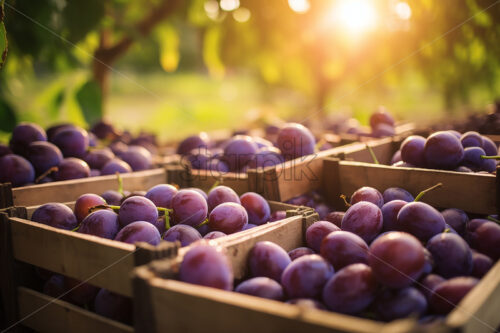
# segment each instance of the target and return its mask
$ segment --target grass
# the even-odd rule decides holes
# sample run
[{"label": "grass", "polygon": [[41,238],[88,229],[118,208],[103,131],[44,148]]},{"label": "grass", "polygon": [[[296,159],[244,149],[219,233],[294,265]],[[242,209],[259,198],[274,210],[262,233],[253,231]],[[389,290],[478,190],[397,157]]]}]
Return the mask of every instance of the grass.
[{"label": "grass", "polygon": [[[134,131],[145,130],[156,132],[162,140],[177,140],[196,132],[224,129],[240,129],[261,125],[264,119],[280,118],[301,121],[313,115],[318,116],[323,114],[312,106],[310,99],[300,93],[283,88],[269,87],[254,77],[247,75],[229,75],[223,80],[214,79],[205,74],[191,73],[167,74],[163,72],[151,73],[128,73],[124,76],[113,75],[111,92],[106,105],[106,118],[119,127]],[[325,112],[342,112],[350,114],[366,124],[370,113],[379,105],[384,105],[399,118],[425,124],[447,119],[451,114],[444,111],[440,93],[427,86],[422,78],[415,75],[401,81],[379,87],[375,81],[363,87],[346,84],[336,88],[326,103]],[[84,121],[74,100],[73,95],[74,88],[85,80],[86,72],[74,72],[64,75],[52,76],[34,80],[18,80],[12,83],[15,94],[11,99],[20,113],[20,120],[37,122],[46,127],[57,121],[71,121],[83,125]],[[491,96],[483,91],[479,90],[472,95],[472,103],[466,107],[458,109],[452,114],[454,118],[463,116],[470,107],[482,108],[491,101]],[[62,88],[67,92],[63,104],[56,109],[51,101]],[[4,134],[0,138],[4,142],[8,135]]]}]

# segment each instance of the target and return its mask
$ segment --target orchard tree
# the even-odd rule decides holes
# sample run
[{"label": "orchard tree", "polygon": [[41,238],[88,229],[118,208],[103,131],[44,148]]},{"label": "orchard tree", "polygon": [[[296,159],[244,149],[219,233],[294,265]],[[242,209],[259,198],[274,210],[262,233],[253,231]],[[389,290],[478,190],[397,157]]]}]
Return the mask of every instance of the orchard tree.
[{"label": "orchard tree", "polygon": [[[481,88],[489,91],[491,95],[498,94],[500,59],[500,5],[494,0],[411,0],[404,1],[388,0],[238,0],[38,0],[34,1],[6,0],[0,25],[0,66],[4,62],[7,48],[5,29],[10,42],[7,60],[16,65],[6,66],[0,74],[0,130],[8,131],[15,124],[16,114],[7,99],[7,82],[13,75],[5,70],[9,66],[19,70],[34,70],[38,73],[65,72],[84,67],[89,74],[89,79],[78,86],[74,95],[88,123],[102,117],[111,74],[117,63],[136,44],[143,45],[154,39],[161,67],[168,72],[177,70],[181,57],[191,56],[182,51],[186,43],[192,43],[200,51],[203,62],[211,75],[222,79],[229,70],[243,68],[261,78],[263,88],[284,87],[299,91],[308,96],[316,110],[328,109],[344,98],[366,88],[384,90],[386,81],[397,82],[410,72],[416,72],[425,77],[429,86],[442,93],[447,106],[451,109],[456,101],[467,102],[471,89]],[[48,102],[55,115],[67,93],[61,90]],[[369,10],[370,5],[379,14],[376,24],[370,25]],[[194,32],[195,38],[180,39],[180,34],[187,28]],[[352,87],[345,93],[345,86]]]},{"label": "orchard tree", "polygon": [[[5,24],[10,42],[11,56],[18,58],[23,65],[29,64],[36,67],[38,71],[59,71],[72,70],[83,65],[88,67],[92,74],[87,82],[81,85],[76,93],[76,98],[87,121],[92,122],[102,117],[105,98],[109,91],[109,78],[116,62],[127,53],[133,44],[149,37],[154,29],[178,13],[182,16],[186,3],[181,0],[111,0],[107,1],[99,0],[39,0],[33,1],[9,0],[5,5]],[[2,57],[0,67],[5,59],[7,40],[3,19],[1,15],[0,34],[0,53]],[[12,114],[12,107],[0,98],[4,106],[0,105],[5,114]],[[3,130],[11,129],[15,121],[15,117],[7,123]],[[6,75],[0,75],[0,80],[7,80]],[[0,96],[4,93],[0,84]],[[0,1],[3,9],[4,0]],[[160,40],[161,44],[169,41]]]},{"label": "orchard tree", "polygon": [[[232,16],[223,14],[220,19],[222,57],[223,63],[233,65],[244,64],[257,70],[265,82],[271,86],[283,85],[303,91],[314,101],[314,107],[319,110],[325,109],[329,95],[348,82],[355,88],[344,95],[354,94],[360,89],[368,88],[383,89],[385,79],[397,79],[411,71],[420,73],[426,78],[429,85],[442,93],[447,106],[451,109],[456,101],[467,102],[469,91],[478,87],[488,90],[492,95],[498,94],[500,59],[500,3],[494,0],[427,0],[391,1],[293,0],[288,1],[240,0],[241,7],[248,8],[252,17],[243,24],[236,21]],[[370,9],[362,6],[372,6],[378,14],[377,22],[370,26],[367,21],[371,18],[366,13]],[[309,5],[301,9],[292,10],[292,3]]]}]

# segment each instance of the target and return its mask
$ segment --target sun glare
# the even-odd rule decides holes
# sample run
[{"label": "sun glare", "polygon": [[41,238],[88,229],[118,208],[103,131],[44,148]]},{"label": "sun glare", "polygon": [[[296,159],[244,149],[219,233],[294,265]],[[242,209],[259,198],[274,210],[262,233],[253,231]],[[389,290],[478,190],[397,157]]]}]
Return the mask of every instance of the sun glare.
[{"label": "sun glare", "polygon": [[288,0],[288,3],[291,9],[295,12],[299,13],[303,13],[307,12],[310,8],[310,4],[308,0]]},{"label": "sun glare", "polygon": [[377,12],[372,0],[339,0],[333,10],[332,14],[341,27],[352,33],[358,34],[374,28],[377,22]]},{"label": "sun glare", "polygon": [[405,2],[398,2],[395,6],[395,11],[399,18],[403,20],[409,20],[412,14],[412,12],[410,6]]}]

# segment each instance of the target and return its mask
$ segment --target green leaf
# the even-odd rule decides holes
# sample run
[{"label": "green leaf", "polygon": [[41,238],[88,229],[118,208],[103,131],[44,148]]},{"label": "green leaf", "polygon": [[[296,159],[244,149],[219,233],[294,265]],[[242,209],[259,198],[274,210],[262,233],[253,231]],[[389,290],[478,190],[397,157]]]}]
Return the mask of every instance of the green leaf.
[{"label": "green leaf", "polygon": [[17,121],[15,112],[11,105],[4,100],[0,98],[0,131],[8,132],[12,132],[12,131],[16,125]]},{"label": "green leaf", "polygon": [[93,80],[89,80],[84,84],[79,89],[76,94],[76,99],[79,106],[85,119],[88,124],[92,124],[101,119],[103,115],[102,104],[102,96],[100,88],[98,84]]},{"label": "green leaf", "polygon": [[4,23],[4,0],[0,0],[0,69],[1,69],[6,59],[8,49],[8,45],[6,31]]},{"label": "green leaf", "polygon": [[65,89],[64,87],[58,91],[50,101],[48,105],[49,114],[52,119],[57,118],[60,112],[62,104],[63,104],[65,95]]}]

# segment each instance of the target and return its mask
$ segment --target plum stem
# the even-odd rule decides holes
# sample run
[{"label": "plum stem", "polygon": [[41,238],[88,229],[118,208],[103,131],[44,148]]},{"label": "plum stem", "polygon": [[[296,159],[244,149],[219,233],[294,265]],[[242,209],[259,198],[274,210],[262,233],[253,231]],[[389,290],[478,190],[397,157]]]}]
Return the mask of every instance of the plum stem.
[{"label": "plum stem", "polygon": [[346,196],[343,194],[340,195],[341,200],[342,198],[345,204],[347,208],[348,206],[348,208],[352,206],[351,204],[347,202]]},{"label": "plum stem", "polygon": [[444,233],[450,233],[451,231],[451,229],[449,228],[445,228],[443,232]]},{"label": "plum stem", "polygon": [[208,218],[206,219],[201,223],[199,225],[195,226],[195,228],[199,228],[204,225],[209,223],[209,219]]},{"label": "plum stem", "polygon": [[498,224],[500,224],[500,220],[497,219],[492,216],[488,216],[487,219]]},{"label": "plum stem", "polygon": [[479,156],[483,159],[493,159],[498,160],[500,159],[500,155],[490,156],[484,155]]},{"label": "plum stem", "polygon": [[89,208],[88,213],[89,211],[89,214],[97,210],[104,209],[111,209],[115,211],[119,211],[120,207],[121,206],[109,205],[106,204],[102,205],[97,205]]},{"label": "plum stem", "polygon": [[74,229],[70,230],[75,232],[78,231],[81,225],[81,223],[79,224],[78,224]]},{"label": "plum stem", "polygon": [[327,143],[326,139],[325,138],[322,138],[316,143],[315,148],[315,152],[321,151],[320,150],[321,146],[322,146]]},{"label": "plum stem", "polygon": [[123,184],[123,180],[119,172],[116,172],[117,179],[118,183],[118,191],[123,197],[125,196],[124,191]]},{"label": "plum stem", "polygon": [[365,144],[375,164],[380,164],[371,146],[368,145],[368,143]]},{"label": "plum stem", "polygon": [[418,202],[423,196],[429,192],[434,190],[438,188],[443,186],[443,184],[441,183],[437,183],[437,184],[431,187],[420,192],[414,200],[414,202]]},{"label": "plum stem", "polygon": [[170,209],[162,207],[157,207],[157,210],[160,212],[164,212],[165,218],[165,224],[166,230],[169,230],[171,228],[170,221],[170,216],[169,216],[172,211],[173,213],[173,209]]},{"label": "plum stem", "polygon": [[38,177],[36,178],[35,183],[36,184],[40,183],[41,179],[42,180],[49,175],[54,172],[56,172],[58,171],[58,167],[57,166],[53,166],[43,173]]},{"label": "plum stem", "polygon": [[220,182],[220,179],[218,179],[218,181],[217,179],[209,190],[210,191],[216,187],[219,186]]}]

